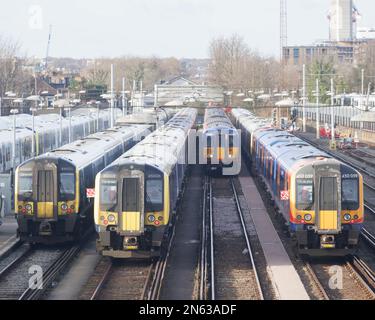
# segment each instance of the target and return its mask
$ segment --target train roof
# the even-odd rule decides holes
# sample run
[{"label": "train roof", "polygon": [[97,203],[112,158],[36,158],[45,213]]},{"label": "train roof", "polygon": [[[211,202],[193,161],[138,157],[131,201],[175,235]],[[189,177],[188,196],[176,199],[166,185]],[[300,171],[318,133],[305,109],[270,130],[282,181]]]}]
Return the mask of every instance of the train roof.
[{"label": "train roof", "polygon": [[284,131],[276,129],[270,129],[272,130],[259,131],[255,132],[255,136],[258,142],[265,146],[270,153],[272,157],[276,159],[287,169],[291,169],[295,165],[297,161],[305,159],[318,158],[332,158],[328,154],[312,146],[304,141],[293,135]]},{"label": "train roof", "polygon": [[103,152],[108,151],[115,147],[120,143],[126,141],[135,136],[140,138],[144,136],[148,129],[149,131],[151,126],[143,125],[136,125],[132,126],[116,127],[90,135],[87,137],[66,145],[45,154],[37,157],[36,160],[52,158],[54,159],[58,158],[69,162],[79,169],[84,167],[91,163],[101,156]]},{"label": "train roof", "polygon": [[268,118],[264,118],[255,116],[253,113],[245,109],[237,108],[239,109],[232,109],[232,114],[236,120],[240,123],[243,128],[251,133],[252,133],[259,129],[260,128],[267,128],[271,127],[272,123],[272,120]]},{"label": "train roof", "polygon": [[204,131],[216,130],[221,129],[229,129],[236,130],[236,129],[231,122],[222,108],[214,107],[206,109],[204,121],[204,125],[203,127]]},{"label": "train roof", "polygon": [[159,124],[163,125],[169,121],[173,116],[175,112],[170,110],[160,109],[155,110],[154,108],[151,109],[144,109],[142,113],[138,113],[124,116],[116,120],[116,125],[131,124],[148,124],[159,125]]},{"label": "train roof", "polygon": [[[35,131],[39,134],[50,134],[59,131],[60,116],[56,114],[50,114],[46,115],[34,116],[34,125]],[[32,115],[24,115],[19,119],[17,114],[16,123],[16,139],[19,140],[26,139],[32,135]],[[0,117],[0,146],[3,144],[9,144],[13,143],[13,116],[6,116],[4,117]],[[73,127],[77,125],[87,124],[92,121],[96,120],[98,115],[96,114],[95,119],[93,116],[77,115],[71,117],[71,122]],[[100,111],[99,116],[100,120],[109,120],[110,114],[108,109]],[[62,118],[62,128],[66,130],[69,126],[69,118]],[[1,127],[1,123],[8,123],[8,125]]]},{"label": "train roof", "polygon": [[239,121],[245,130],[249,131],[258,142],[266,147],[272,157],[276,159],[286,170],[291,170],[295,164],[299,161],[310,159],[331,159],[332,157],[290,133],[280,129],[270,126],[272,120],[253,116],[252,112],[242,109],[232,110],[233,116]]},{"label": "train roof", "polygon": [[[44,128],[52,125],[54,126],[56,125],[56,121],[60,121],[60,116],[57,114],[45,114],[43,115],[38,115],[34,117],[34,125],[36,130]],[[97,119],[97,110],[95,114],[89,111],[91,110],[86,110],[78,112],[73,110],[71,116],[71,121],[75,123],[84,123],[90,120]],[[17,128],[32,128],[32,116],[28,114],[20,114],[16,116],[16,124]],[[13,130],[13,116],[4,116],[0,118],[0,130]],[[102,118],[109,119],[110,114],[108,109],[100,110],[99,117]],[[63,124],[69,122],[69,118],[67,117],[62,119]]]},{"label": "train roof", "polygon": [[197,114],[197,110],[190,108],[185,108],[180,111],[166,124],[147,137],[142,141],[105,169],[108,169],[115,166],[121,166],[129,164],[146,165],[154,167],[169,175],[178,160],[177,157],[184,146],[189,131],[192,127],[194,125]]}]

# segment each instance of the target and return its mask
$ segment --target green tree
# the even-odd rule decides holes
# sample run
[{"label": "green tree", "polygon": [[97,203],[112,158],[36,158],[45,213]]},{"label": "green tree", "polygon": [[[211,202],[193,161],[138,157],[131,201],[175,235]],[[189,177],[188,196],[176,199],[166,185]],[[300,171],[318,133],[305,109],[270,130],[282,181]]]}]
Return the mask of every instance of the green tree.
[{"label": "green tree", "polygon": [[327,94],[328,91],[330,91],[330,85],[331,87],[330,81],[331,77],[336,73],[335,71],[334,64],[330,61],[316,60],[308,67],[307,71],[308,75],[307,88],[308,93],[309,101],[315,101],[315,97],[314,92],[316,88],[316,79],[319,79],[319,83],[320,99],[321,103],[328,103],[330,98]]}]

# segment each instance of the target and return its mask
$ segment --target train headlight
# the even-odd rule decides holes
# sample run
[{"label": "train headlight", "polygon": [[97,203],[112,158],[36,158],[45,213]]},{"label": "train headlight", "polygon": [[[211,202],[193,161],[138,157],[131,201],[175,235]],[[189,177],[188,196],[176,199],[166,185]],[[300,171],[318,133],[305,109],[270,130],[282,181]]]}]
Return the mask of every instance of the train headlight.
[{"label": "train headlight", "polygon": [[304,216],[304,220],[309,222],[310,221],[312,220],[312,215],[311,214],[307,214]]},{"label": "train headlight", "polygon": [[29,204],[28,203],[25,207],[27,211],[31,211],[32,210],[32,206]]},{"label": "train headlight", "polygon": [[113,216],[112,214],[108,216],[108,220],[110,223],[114,223],[116,219],[114,215]]},{"label": "train headlight", "polygon": [[351,215],[348,213],[344,215],[344,220],[346,221],[350,221],[351,219]]},{"label": "train headlight", "polygon": [[61,209],[64,211],[66,211],[68,208],[67,203],[66,205],[65,203],[61,205]]},{"label": "train headlight", "polygon": [[151,215],[148,217],[149,222],[153,223],[155,220],[155,216]]}]

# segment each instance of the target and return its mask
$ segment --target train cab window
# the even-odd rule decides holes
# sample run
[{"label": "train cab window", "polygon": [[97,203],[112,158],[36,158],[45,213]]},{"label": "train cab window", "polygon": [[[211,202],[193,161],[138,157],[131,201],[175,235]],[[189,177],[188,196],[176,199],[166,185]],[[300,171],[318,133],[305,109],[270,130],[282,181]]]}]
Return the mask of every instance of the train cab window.
[{"label": "train cab window", "polygon": [[33,187],[32,172],[28,173],[20,173],[18,183],[18,193],[21,201],[22,200],[27,200],[32,198],[33,192]]},{"label": "train cab window", "polygon": [[280,191],[284,191],[285,189],[285,172],[281,167],[280,172]]},{"label": "train cab window", "polygon": [[139,183],[139,179],[137,178],[125,178],[123,181],[123,195],[122,200],[123,198],[122,211],[125,212],[138,212],[140,211],[139,190],[140,188]]},{"label": "train cab window", "polygon": [[345,210],[357,210],[359,207],[359,184],[358,179],[343,179],[342,182],[342,209]]},{"label": "train cab window", "polygon": [[234,148],[235,146],[235,136],[232,134],[230,134],[229,137],[229,148]]},{"label": "train cab window", "polygon": [[74,200],[75,198],[75,176],[74,172],[61,172],[60,175],[59,185],[60,195],[60,200],[67,201]]},{"label": "train cab window", "polygon": [[207,148],[211,148],[212,146],[212,137],[211,136],[207,136]]},{"label": "train cab window", "polygon": [[146,212],[150,212],[161,211],[163,210],[163,183],[162,179],[148,179],[146,182]]},{"label": "train cab window", "polygon": [[299,210],[313,210],[314,204],[314,193],[313,180],[307,179],[298,179],[297,182],[296,208]]},{"label": "train cab window", "polygon": [[102,210],[106,210],[113,211],[117,204],[117,180],[102,180],[100,188],[100,198],[101,208]]},{"label": "train cab window", "polygon": [[322,177],[320,181],[320,206],[320,210],[329,211],[334,211],[338,210],[337,188],[337,178],[333,177]]}]

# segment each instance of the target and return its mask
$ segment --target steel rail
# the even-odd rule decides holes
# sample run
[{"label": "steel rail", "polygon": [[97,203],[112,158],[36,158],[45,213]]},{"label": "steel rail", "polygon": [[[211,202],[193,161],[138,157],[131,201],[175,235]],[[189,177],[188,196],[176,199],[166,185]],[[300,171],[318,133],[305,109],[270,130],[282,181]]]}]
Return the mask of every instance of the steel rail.
[{"label": "steel rail", "polygon": [[313,281],[315,285],[319,291],[322,296],[324,300],[330,300],[329,296],[318,278],[310,263],[311,262],[305,261],[305,265],[308,272],[312,278]]},{"label": "steel rail", "polygon": [[91,301],[96,300],[99,296],[99,295],[103,288],[105,284],[106,283],[111,270],[112,270],[113,265],[112,260],[110,260],[108,265],[99,282],[90,298]]},{"label": "steel rail", "polygon": [[213,208],[213,198],[212,183],[212,179],[210,176],[209,181],[209,222],[210,244],[210,272],[211,270],[210,277],[210,284],[211,300],[215,300],[216,298],[215,276],[215,269],[214,248],[214,235]]},{"label": "steel rail", "polygon": [[207,213],[207,198],[208,180],[206,176],[204,182],[204,187],[202,211],[202,223],[201,244],[200,267],[200,272],[199,295],[199,300],[206,300],[207,296],[207,286],[208,276],[207,271],[208,271],[207,248],[207,227],[206,223]]},{"label": "steel rail", "polygon": [[50,285],[57,277],[65,266],[69,264],[72,260],[75,255],[79,252],[80,246],[76,245],[64,251],[52,264],[43,275],[42,288],[34,288],[28,287],[19,298],[19,300],[36,300],[48,289]]},{"label": "steel rail", "polygon": [[238,195],[233,179],[231,179],[231,183],[238,214],[240,219],[243,232],[246,242],[251,265],[254,273],[254,275],[256,282],[259,295],[261,300],[264,300],[263,290],[262,289],[259,278],[257,269],[253,252],[251,244],[249,239],[245,221],[244,218]]}]

